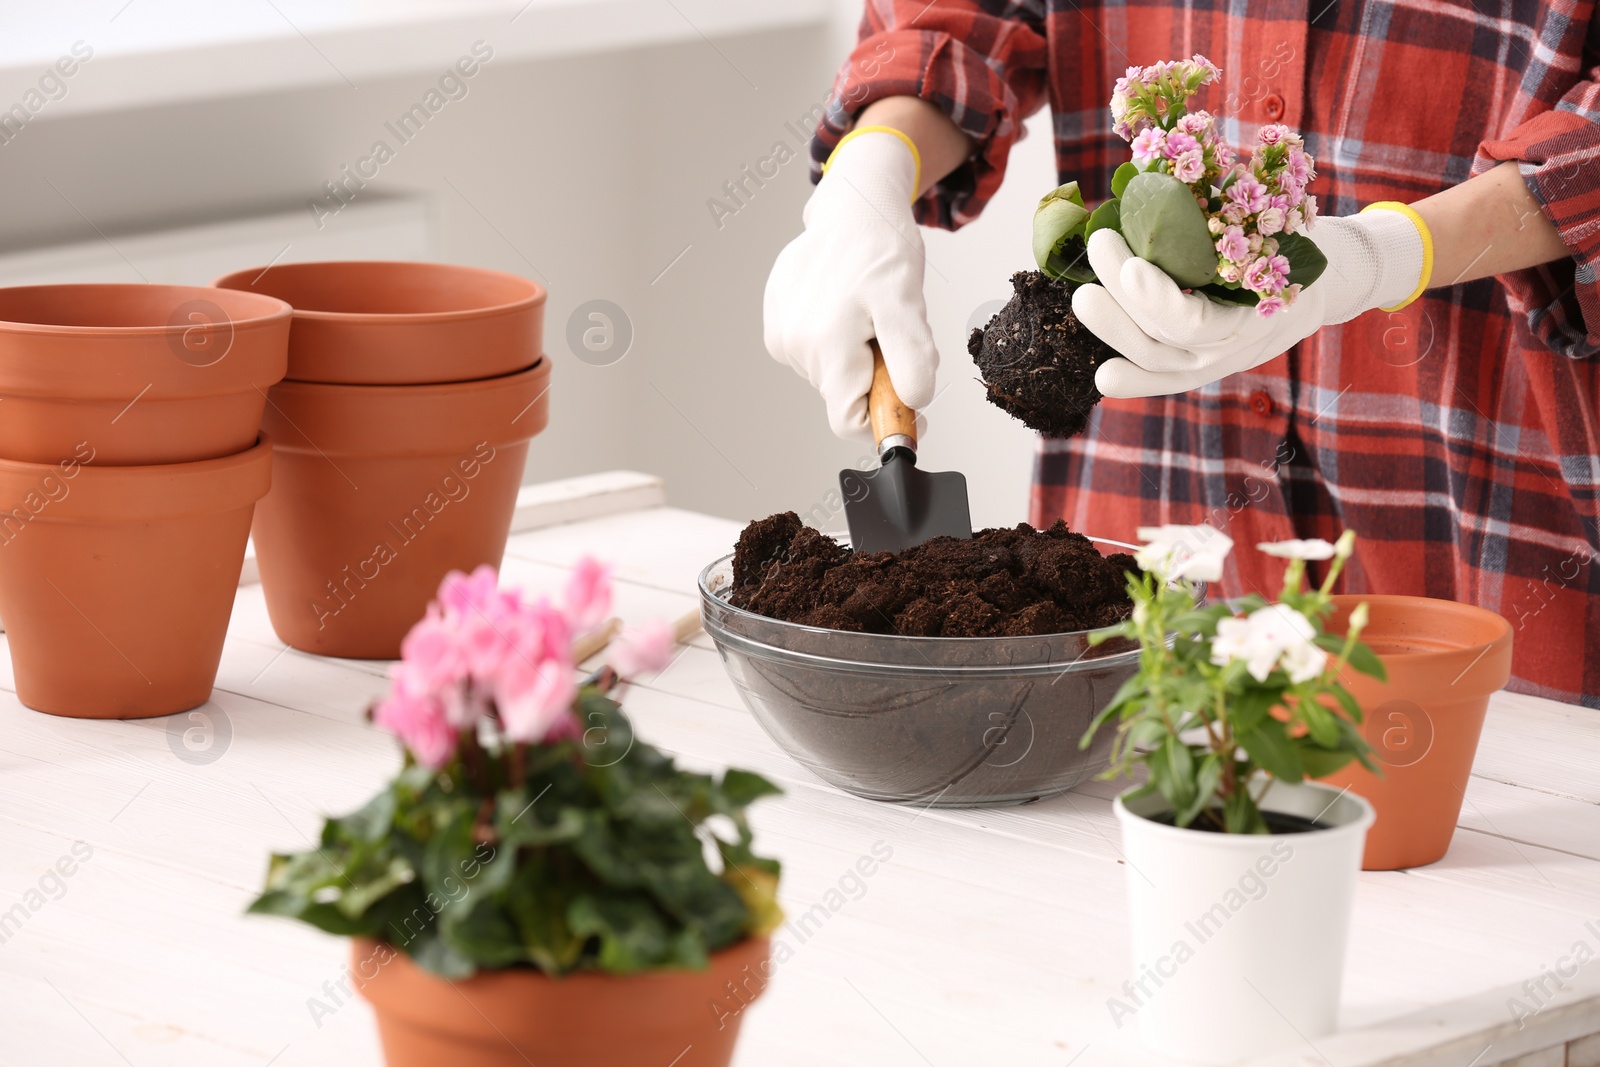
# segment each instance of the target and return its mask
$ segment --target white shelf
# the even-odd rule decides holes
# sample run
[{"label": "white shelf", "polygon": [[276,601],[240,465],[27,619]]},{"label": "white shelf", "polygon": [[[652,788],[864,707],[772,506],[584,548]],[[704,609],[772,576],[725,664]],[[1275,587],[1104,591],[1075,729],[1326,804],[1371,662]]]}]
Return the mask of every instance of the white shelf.
[{"label": "white shelf", "polygon": [[[0,112],[12,107],[77,40],[93,49],[93,56],[65,81],[66,93],[40,107],[35,120],[324,85],[351,93],[372,82],[397,75],[443,72],[481,39],[493,49],[493,64],[618,50],[819,23],[829,17],[829,0],[267,0],[219,3],[215,0],[67,0],[50,4],[8,4],[0,16]],[[759,83],[758,71],[740,72]]]}]

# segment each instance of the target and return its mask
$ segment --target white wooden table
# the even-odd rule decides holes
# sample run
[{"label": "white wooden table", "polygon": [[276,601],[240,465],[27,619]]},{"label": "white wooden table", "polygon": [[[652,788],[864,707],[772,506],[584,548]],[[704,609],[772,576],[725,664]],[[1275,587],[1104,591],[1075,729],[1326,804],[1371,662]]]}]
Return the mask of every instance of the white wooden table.
[{"label": "white wooden table", "polygon": [[[342,990],[346,945],[295,923],[241,914],[262,880],[268,851],[305,848],[323,816],[359,806],[399,764],[395,741],[364,724],[363,709],[384,690],[383,664],[328,660],[286,651],[272,634],[258,585],[241,585],[216,692],[202,719],[97,722],[59,719],[25,710],[10,691],[9,657],[0,657],[0,1058],[0,1067],[378,1065],[369,1009]],[[746,1019],[739,1065],[1106,1067],[1159,1064],[1106,1009],[1129,971],[1123,876],[1105,782],[1026,807],[981,811],[924,810],[873,804],[827,787],[774,747],[742,707],[704,634],[656,681],[625,698],[641,734],[695,768],[748,767],[778,780],[788,792],[754,810],[760,847],[784,860],[783,902],[792,919],[811,912],[807,936],[781,931],[795,953]],[[1600,984],[1600,958],[1577,964],[1578,945],[1600,957],[1600,714],[1529,697],[1495,698],[1456,840],[1446,860],[1422,870],[1361,876],[1339,1034],[1309,1042],[1292,1037],[1271,1067],[1393,1063],[1424,1067],[1600,1065]],[[688,610],[697,569],[732,545],[738,524],[665,507],[653,480],[619,473],[529,490],[504,565],[505,580],[555,591],[568,564],[587,551],[619,563],[619,612],[630,620]],[[853,878],[858,857],[893,853],[867,880]],[[1514,997],[1539,1010],[1519,1028],[1507,1002]]]}]

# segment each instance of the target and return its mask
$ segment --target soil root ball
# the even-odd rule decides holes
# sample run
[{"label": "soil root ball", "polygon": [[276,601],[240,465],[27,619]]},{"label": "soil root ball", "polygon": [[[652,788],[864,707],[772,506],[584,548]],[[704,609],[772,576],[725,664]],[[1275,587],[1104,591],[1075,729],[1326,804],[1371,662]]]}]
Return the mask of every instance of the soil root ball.
[{"label": "soil root ball", "polygon": [[985,327],[974,330],[967,343],[993,404],[1047,437],[1067,438],[1084,431],[1093,408],[1102,398],[1093,381],[1097,366],[1118,354],[1078,321],[1070,307],[1074,284],[1055,280],[1037,271],[1015,273],[1012,279],[1015,295]]}]

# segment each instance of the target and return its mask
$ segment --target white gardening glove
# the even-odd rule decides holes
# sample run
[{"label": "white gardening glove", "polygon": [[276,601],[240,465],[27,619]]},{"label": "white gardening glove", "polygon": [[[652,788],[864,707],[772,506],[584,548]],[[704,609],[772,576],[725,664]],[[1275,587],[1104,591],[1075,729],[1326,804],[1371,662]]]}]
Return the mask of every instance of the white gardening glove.
[{"label": "white gardening glove", "polygon": [[764,296],[765,343],[773,358],[793,368],[823,395],[832,432],[843,438],[868,439],[867,398],[873,374],[873,358],[867,341],[877,337],[889,376],[903,404],[916,411],[933,401],[938,356],[927,320],[923,293],[924,245],[910,207],[918,178],[916,158],[905,142],[891,133],[863,132],[840,145],[803,212],[805,230],[781,252],[770,273]]},{"label": "white gardening glove", "polygon": [[1135,256],[1119,233],[1104,229],[1091,235],[1087,256],[1100,284],[1082,285],[1073,296],[1073,312],[1082,323],[1125,358],[1110,359],[1096,370],[1096,387],[1108,397],[1132,398],[1184,392],[1257,366],[1281,354],[1322,327],[1345,322],[1370,309],[1401,304],[1417,290],[1424,264],[1423,241],[1415,224],[1400,212],[1378,209],[1353,216],[1320,218],[1307,233],[1328,260],[1326,271],[1285,310],[1264,318],[1252,307],[1222,304],[1198,294],[1186,293],[1159,267]]}]

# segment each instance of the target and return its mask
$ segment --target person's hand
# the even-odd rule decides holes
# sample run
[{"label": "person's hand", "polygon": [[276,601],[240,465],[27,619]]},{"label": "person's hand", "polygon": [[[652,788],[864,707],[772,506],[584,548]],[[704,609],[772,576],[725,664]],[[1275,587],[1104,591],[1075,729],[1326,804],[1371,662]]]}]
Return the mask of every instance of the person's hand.
[{"label": "person's hand", "polygon": [[868,438],[867,396],[874,373],[870,339],[877,337],[889,375],[903,404],[916,411],[933,400],[938,356],[927,320],[923,294],[924,250],[911,206],[918,179],[916,158],[899,136],[866,131],[840,146],[803,212],[805,231],[784,249],[773,266],[764,295],[765,343],[773,358],[793,368],[823,395],[832,432],[843,438]]},{"label": "person's hand", "polygon": [[1120,234],[1106,229],[1095,232],[1088,243],[1088,257],[1099,283],[1081,286],[1073,296],[1073,313],[1087,328],[1124,357],[1108,360],[1096,370],[1096,387],[1107,397],[1130,398],[1171,394],[1194,389],[1271,360],[1326,325],[1342,323],[1370,309],[1401,304],[1417,290],[1424,266],[1423,243],[1415,224],[1403,214],[1389,210],[1373,210],[1354,216],[1319,219],[1307,233],[1326,257],[1329,266],[1315,282],[1303,289],[1289,307],[1265,318],[1253,307],[1223,304],[1183,290],[1157,266],[1135,256]]}]

